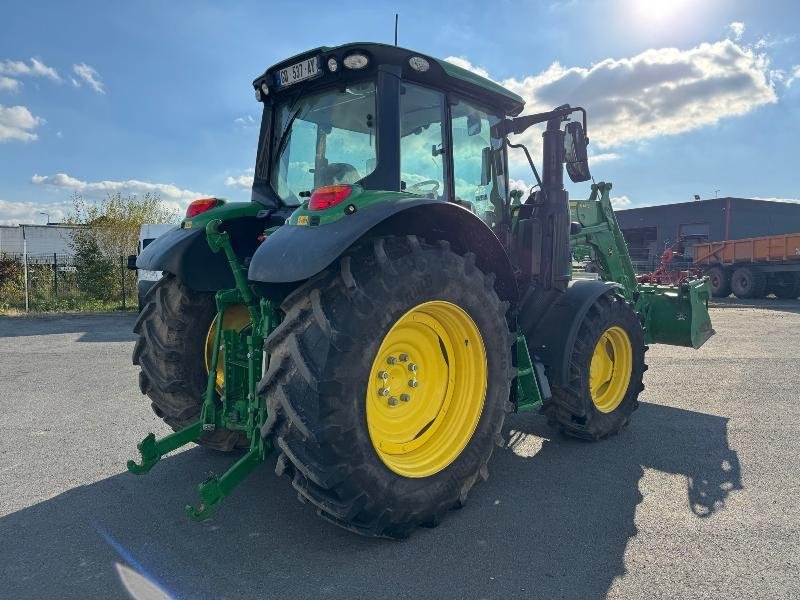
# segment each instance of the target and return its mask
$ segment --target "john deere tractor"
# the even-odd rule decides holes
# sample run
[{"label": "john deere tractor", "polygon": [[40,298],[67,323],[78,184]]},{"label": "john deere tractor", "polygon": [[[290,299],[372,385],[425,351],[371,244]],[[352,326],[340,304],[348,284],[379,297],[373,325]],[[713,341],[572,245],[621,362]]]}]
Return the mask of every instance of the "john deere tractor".
[{"label": "john deere tractor", "polygon": [[[361,534],[402,538],[418,525],[436,525],[448,510],[462,506],[475,482],[488,476],[487,466],[509,412],[539,409],[553,426],[569,435],[595,441],[617,433],[628,423],[643,387],[646,344],[658,342],[697,347],[713,334],[707,310],[708,282],[690,279],[677,287],[638,284],[609,200],[610,183],[592,183],[589,199],[570,202],[563,185],[564,165],[573,182],[589,181],[586,111],[566,104],[548,112],[523,116],[523,99],[491,81],[449,63],[400,47],[358,42],[333,48],[320,47],[278,63],[252,82],[263,109],[250,203],[208,198],[192,202],[180,227],[152,242],[138,257],[137,267],[166,273],[149,292],[135,330],[139,337],[132,361],[141,367],[139,383],[155,411],[175,432],[159,440],[152,433],[139,444],[141,460],[127,465],[135,474],[147,471],[167,453],[190,442],[240,454],[230,470],[199,485],[200,504],[186,509],[195,518],[207,518],[236,485],[274,450],[277,473],[287,476],[301,499],[330,521]],[[509,190],[508,152],[527,156],[536,184],[524,194]],[[541,177],[525,147],[508,139],[540,123],[544,127]],[[572,252],[590,259],[594,273],[573,273]]]}]

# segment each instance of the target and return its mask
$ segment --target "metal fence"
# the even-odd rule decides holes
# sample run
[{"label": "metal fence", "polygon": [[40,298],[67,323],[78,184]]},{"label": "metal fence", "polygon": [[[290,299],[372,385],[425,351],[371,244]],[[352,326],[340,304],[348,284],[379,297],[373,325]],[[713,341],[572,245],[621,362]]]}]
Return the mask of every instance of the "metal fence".
[{"label": "metal fence", "polygon": [[105,259],[99,264],[81,266],[73,255],[59,254],[5,254],[0,254],[0,311],[17,310],[23,311],[60,310],[92,310],[131,309],[137,306],[136,272],[126,269],[126,257]]}]

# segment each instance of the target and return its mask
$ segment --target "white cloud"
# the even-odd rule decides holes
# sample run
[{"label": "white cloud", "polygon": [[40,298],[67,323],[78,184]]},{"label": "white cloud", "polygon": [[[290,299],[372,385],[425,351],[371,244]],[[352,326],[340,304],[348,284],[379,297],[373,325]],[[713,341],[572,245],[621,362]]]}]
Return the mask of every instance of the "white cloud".
[{"label": "white cloud", "polygon": [[234,123],[238,125],[245,126],[252,125],[256,123],[256,121],[254,117],[250,115],[245,115],[234,119]]},{"label": "white cloud", "polygon": [[[767,57],[727,39],[716,43],[704,43],[687,50],[673,48],[651,49],[629,58],[606,59],[589,67],[565,67],[556,62],[539,74],[507,79],[499,83],[526,99],[526,113],[545,111],[566,102],[586,107],[589,115],[589,135],[594,147],[605,148],[664,135],[678,134],[716,123],[723,118],[745,114],[762,105],[778,102],[770,77]],[[533,151],[539,144],[536,132],[530,131],[521,137]],[[450,57],[450,61],[479,73],[466,59]]]},{"label": "white cloud", "polygon": [[623,195],[624,196],[611,197],[610,201],[612,205],[615,209],[619,209],[629,207],[631,203],[631,201],[627,196]]},{"label": "white cloud", "polygon": [[[73,70],[75,74],[92,88],[97,93],[105,94],[105,87],[101,80],[100,76],[96,70],[85,63],[73,64]],[[81,83],[73,78],[71,80],[74,86],[79,86]]]},{"label": "white cloud", "polygon": [[64,220],[71,210],[72,207],[70,202],[41,203],[27,202],[14,202],[0,199],[0,225],[34,224],[35,223],[42,224],[46,222],[47,218],[39,213],[44,212],[49,213],[49,218],[51,222],[60,222]]},{"label": "white cloud", "polygon": [[224,184],[227,186],[231,186],[250,191],[252,187],[254,178],[253,173],[253,169],[248,169],[247,171],[235,177],[229,176],[225,179]]},{"label": "white cloud", "polygon": [[0,76],[0,91],[10,91],[14,92],[18,90],[21,84],[19,81],[9,77]]},{"label": "white cloud", "polygon": [[740,40],[745,32],[746,27],[744,23],[739,21],[733,21],[728,26],[729,31],[733,34],[735,40]]},{"label": "white cloud", "polygon": [[37,140],[38,136],[33,130],[38,126],[44,123],[44,119],[35,116],[24,106],[15,106],[5,107],[0,104],[0,143],[8,140],[29,141]]},{"label": "white cloud", "polygon": [[602,153],[588,156],[590,164],[596,164],[609,161],[616,160],[620,158],[620,154],[611,152],[606,153]]},{"label": "white cloud", "polygon": [[62,81],[56,70],[46,65],[42,62],[34,58],[30,58],[30,64],[27,64],[23,61],[18,61],[6,60],[0,61],[0,74],[16,76],[23,76],[46,77],[56,81]]},{"label": "white cloud", "polygon": [[83,181],[63,173],[58,173],[52,176],[33,175],[31,180],[34,184],[72,192],[77,192],[91,198],[101,198],[110,193],[135,194],[154,193],[158,194],[169,208],[178,211],[183,210],[190,201],[199,198],[208,197],[210,195],[180,188],[172,184],[154,183],[132,179],[121,181],[108,180],[93,182]]},{"label": "white cloud", "polygon": [[792,69],[788,79],[786,79],[785,83],[787,87],[791,86],[794,81],[800,78],[800,65],[795,65]]}]

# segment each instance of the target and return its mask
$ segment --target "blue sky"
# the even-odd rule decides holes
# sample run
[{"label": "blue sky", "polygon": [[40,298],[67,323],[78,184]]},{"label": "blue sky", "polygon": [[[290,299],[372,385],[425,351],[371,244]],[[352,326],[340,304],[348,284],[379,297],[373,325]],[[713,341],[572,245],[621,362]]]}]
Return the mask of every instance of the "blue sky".
[{"label": "blue sky", "polygon": [[[110,190],[136,194],[153,189],[178,207],[201,194],[248,200],[247,180],[254,160],[259,114],[250,81],[267,67],[288,56],[319,45],[334,45],[354,40],[392,42],[394,11],[400,10],[400,44],[481,71],[527,97],[531,111],[566,102],[588,106],[594,178],[613,181],[618,206],[649,205],[718,195],[800,199],[800,184],[796,175],[800,118],[800,3],[788,1],[670,0],[434,2],[146,2],[46,2],[6,0],[0,13],[0,222],[45,222],[40,210],[61,219],[75,190],[97,200]],[[511,176],[530,182],[527,166],[515,160]],[[571,186],[572,197],[587,196],[587,186]],[[531,134],[525,138],[536,148],[539,139]]]}]

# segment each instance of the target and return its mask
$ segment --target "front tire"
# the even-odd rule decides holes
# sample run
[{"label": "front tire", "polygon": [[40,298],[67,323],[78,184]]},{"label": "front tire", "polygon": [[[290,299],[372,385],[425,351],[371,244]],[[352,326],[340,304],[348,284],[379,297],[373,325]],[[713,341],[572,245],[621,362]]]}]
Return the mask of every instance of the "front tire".
[{"label": "front tire", "polygon": [[645,347],[642,327],[634,310],[624,299],[612,292],[599,297],[590,308],[581,325],[570,358],[567,386],[553,386],[551,399],[542,408],[550,423],[568,435],[589,440],[599,440],[618,433],[628,422],[632,413],[638,406],[638,397],[643,389],[643,374],[647,367],[644,361]]},{"label": "front tire", "polygon": [[731,292],[730,281],[729,274],[721,267],[716,266],[709,269],[706,274],[709,278],[711,289],[712,297],[728,297]]},{"label": "front tire", "polygon": [[[300,499],[315,506],[319,515],[361,535],[403,537],[418,525],[436,525],[448,509],[461,506],[478,478],[488,478],[487,463],[500,436],[506,412],[510,410],[511,354],[513,339],[504,316],[508,305],[500,301],[493,287],[494,277],[476,267],[474,254],[456,255],[445,241],[433,247],[412,236],[405,238],[378,238],[348,252],[340,261],[291,294],[282,304],[285,319],[264,343],[271,360],[259,388],[267,398],[271,420],[268,424],[280,453],[275,471],[289,475]],[[421,421],[413,417],[414,410],[436,409]],[[476,387],[467,385],[475,371],[482,371]],[[441,453],[417,451],[439,446]],[[441,411],[449,392],[449,408]],[[475,410],[476,393],[482,405]]]}]

